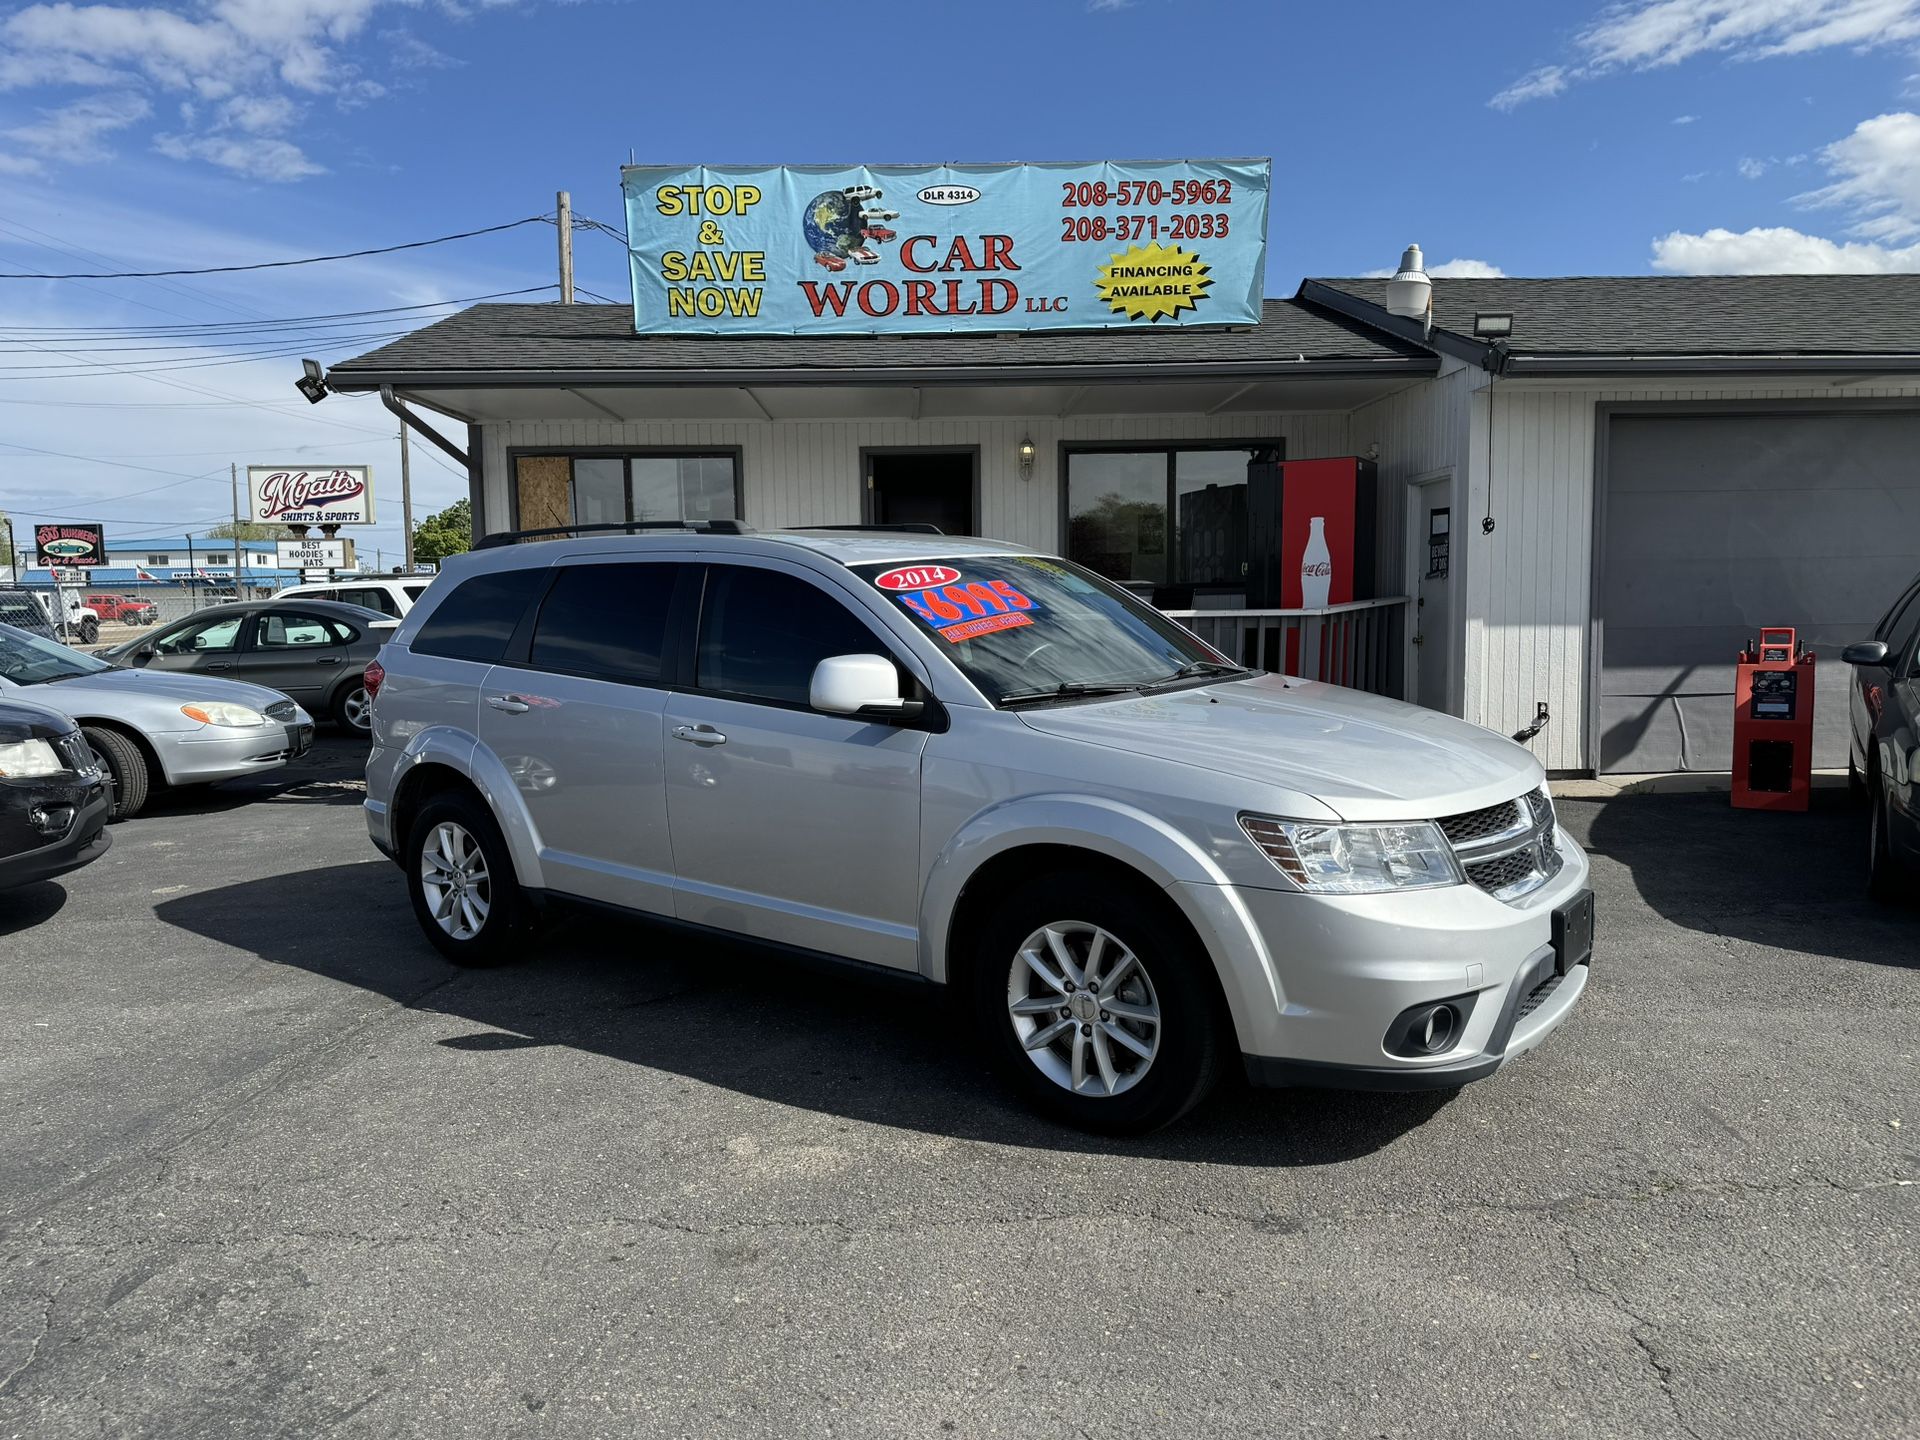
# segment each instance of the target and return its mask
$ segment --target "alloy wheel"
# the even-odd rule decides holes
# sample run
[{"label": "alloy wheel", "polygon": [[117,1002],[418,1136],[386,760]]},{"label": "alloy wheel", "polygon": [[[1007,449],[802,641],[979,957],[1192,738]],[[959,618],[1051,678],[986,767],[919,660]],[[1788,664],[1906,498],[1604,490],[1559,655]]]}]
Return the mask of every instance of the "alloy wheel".
[{"label": "alloy wheel", "polygon": [[1102,1099],[1127,1092],[1144,1078],[1159,1052],[1163,1027],[1157,993],[1142,959],[1118,937],[1091,922],[1064,920],[1039,927],[1021,944],[1010,966],[1007,981],[1007,1011],[1019,1043],[1033,1064],[1055,1084],[1073,1093]]},{"label": "alloy wheel", "polygon": [[354,689],[342,700],[341,711],[342,717],[352,730],[364,732],[371,728],[371,702],[363,685]]},{"label": "alloy wheel", "polygon": [[485,926],[491,906],[492,890],[485,854],[473,836],[459,824],[446,820],[434,826],[421,851],[420,878],[427,907],[435,922],[451,939],[473,940]]}]

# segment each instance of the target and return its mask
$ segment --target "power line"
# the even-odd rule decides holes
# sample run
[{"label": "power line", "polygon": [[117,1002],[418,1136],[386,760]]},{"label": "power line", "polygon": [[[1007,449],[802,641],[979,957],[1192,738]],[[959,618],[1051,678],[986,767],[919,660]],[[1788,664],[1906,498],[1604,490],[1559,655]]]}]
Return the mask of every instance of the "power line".
[{"label": "power line", "polygon": [[188,322],[177,325],[114,326],[45,326],[0,324],[0,340],[32,334],[70,341],[184,337],[325,326],[360,321],[367,318],[455,306],[542,292],[558,288],[551,282],[521,289],[400,306],[305,316],[272,318],[256,321]]},{"label": "power line", "polygon": [[505,231],[529,224],[548,222],[549,216],[538,215],[496,225],[429,239],[339,253],[270,262],[136,272],[23,273],[0,272],[0,279],[61,280],[147,279],[174,276],[221,274],[292,267],[399,252]]}]

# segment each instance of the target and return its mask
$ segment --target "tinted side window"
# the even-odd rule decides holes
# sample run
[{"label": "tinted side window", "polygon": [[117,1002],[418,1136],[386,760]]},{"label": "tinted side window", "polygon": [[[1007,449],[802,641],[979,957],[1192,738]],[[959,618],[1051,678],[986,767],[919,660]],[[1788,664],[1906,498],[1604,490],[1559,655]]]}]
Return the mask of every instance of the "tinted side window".
[{"label": "tinted side window", "polygon": [[1892,616],[1884,637],[1889,648],[1888,665],[1899,673],[1913,648],[1916,634],[1920,634],[1920,588],[1916,590],[1905,599],[1904,607]]},{"label": "tinted side window", "polygon": [[702,618],[697,665],[697,684],[704,689],[759,699],[799,704],[807,703],[813,670],[820,660],[845,653],[889,654],[872,630],[843,603],[803,580],[774,571],[718,565],[710,571]]},{"label": "tinted side window", "polygon": [[253,643],[256,649],[269,649],[303,647],[323,647],[341,643],[337,628],[319,617],[302,613],[274,611],[265,613],[257,618]]},{"label": "tinted side window", "polygon": [[424,623],[410,645],[414,653],[497,663],[531,602],[550,576],[546,568],[532,568],[475,576],[459,584]]},{"label": "tinted side window", "polygon": [[529,660],[534,667],[628,682],[653,683],[660,679],[669,607],[680,566],[670,563],[603,564],[562,567],[541,608],[532,638]]},{"label": "tinted side window", "polygon": [[397,619],[400,615],[399,607],[389,591],[382,587],[353,587],[341,589],[339,597],[343,603],[357,604]]}]

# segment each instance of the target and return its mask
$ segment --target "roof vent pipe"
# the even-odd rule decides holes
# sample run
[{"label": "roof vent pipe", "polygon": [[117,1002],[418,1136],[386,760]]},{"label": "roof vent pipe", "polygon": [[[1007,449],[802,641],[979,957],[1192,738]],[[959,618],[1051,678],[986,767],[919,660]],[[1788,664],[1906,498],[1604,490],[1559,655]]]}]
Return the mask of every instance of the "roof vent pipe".
[{"label": "roof vent pipe", "polygon": [[1395,317],[1421,320],[1423,339],[1431,333],[1432,284],[1424,269],[1424,261],[1419,244],[1411,244],[1403,253],[1398,270],[1389,281],[1386,288],[1386,309]]}]

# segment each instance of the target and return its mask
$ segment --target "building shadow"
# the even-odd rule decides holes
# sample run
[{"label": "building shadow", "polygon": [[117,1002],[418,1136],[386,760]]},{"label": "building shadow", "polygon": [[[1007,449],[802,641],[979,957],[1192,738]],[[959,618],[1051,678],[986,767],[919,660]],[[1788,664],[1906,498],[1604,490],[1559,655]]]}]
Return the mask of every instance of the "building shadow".
[{"label": "building shadow", "polygon": [[1838,787],[1815,787],[1807,813],[1734,809],[1725,790],[1690,793],[1629,793],[1601,802],[1561,801],[1562,817],[1590,849],[1629,868],[1640,896],[1663,918],[1691,930],[1846,961],[1920,968],[1920,909],[1880,905],[1866,896],[1867,812]]},{"label": "building shadow", "polygon": [[[65,906],[68,896],[66,889],[56,881],[46,880],[13,889],[0,890],[0,938],[27,931],[53,917]],[[23,953],[21,959],[31,958]]]},{"label": "building shadow", "polygon": [[464,971],[445,963],[419,934],[400,877],[382,861],[304,871],[299,882],[303,912],[354,916],[347,928],[262,925],[285,904],[285,879],[256,880],[164,900],[155,911],[164,922],[266,959],[379,993],[411,1007],[468,1021],[477,1029],[436,1042],[449,1049],[490,1054],[498,1064],[522,1063],[519,1051],[564,1045],[774,1102],[858,1121],[999,1144],[1254,1166],[1315,1166],[1352,1159],[1380,1149],[1439,1112],[1452,1092],[1405,1094],[1253,1091],[1235,1079],[1204,1109],[1164,1133],[1136,1139],[1099,1138],[1053,1125],[1024,1109],[986,1068],[947,996],[929,985],[813,969],[744,943],[689,938],[664,927],[565,914],[547,926],[519,965]]}]

